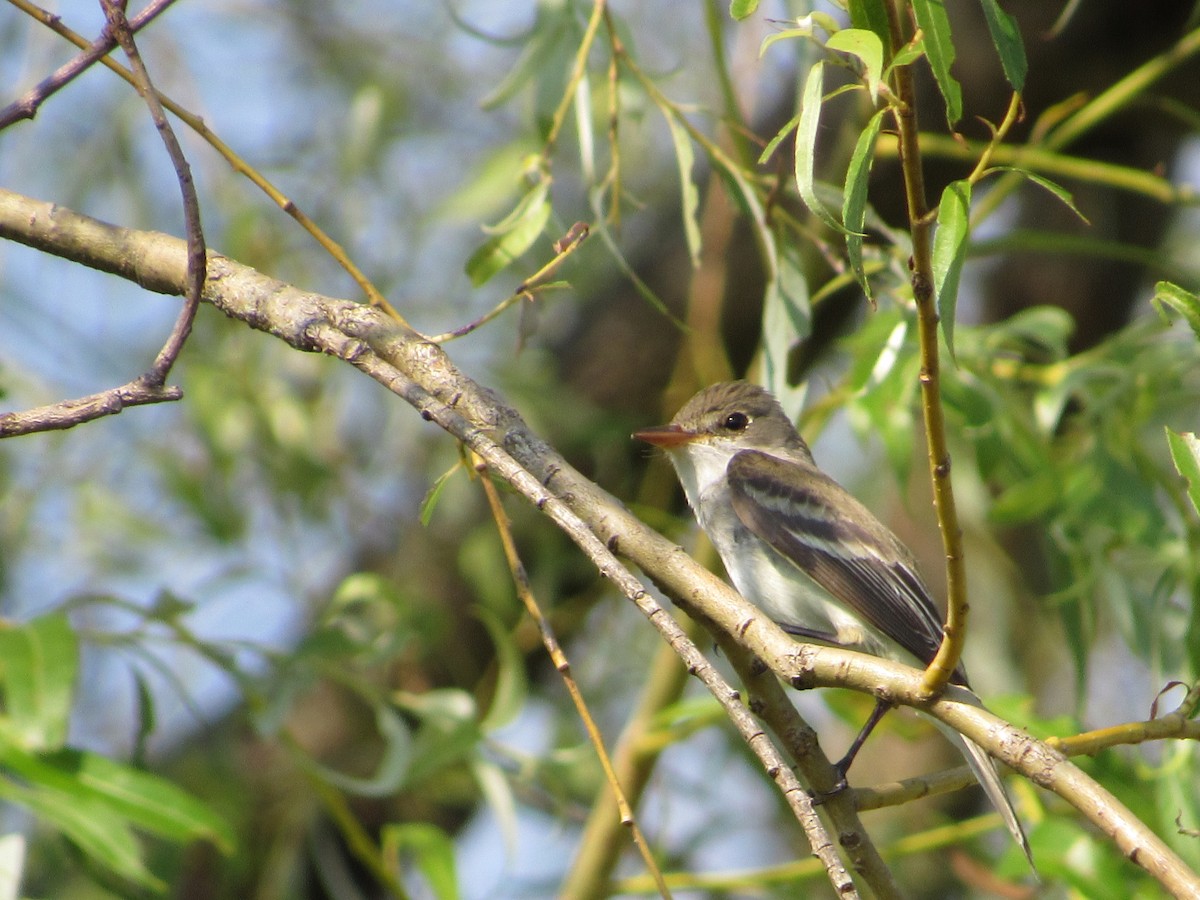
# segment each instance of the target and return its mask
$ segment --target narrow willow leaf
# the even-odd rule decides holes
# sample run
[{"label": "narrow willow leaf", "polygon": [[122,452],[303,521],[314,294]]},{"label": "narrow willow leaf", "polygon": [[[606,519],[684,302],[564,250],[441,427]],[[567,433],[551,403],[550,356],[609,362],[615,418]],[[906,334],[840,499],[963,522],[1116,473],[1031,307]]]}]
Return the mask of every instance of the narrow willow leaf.
[{"label": "narrow willow leaf", "polygon": [[815,153],[823,98],[824,62],[818,62],[810,69],[803,92],[801,112],[796,134],[795,155],[795,174],[798,190],[803,201],[810,211],[829,227],[840,232],[846,232],[845,228],[818,199],[815,186]]},{"label": "narrow willow leaf", "polygon": [[310,757],[301,757],[302,763],[318,776],[335,787],[352,794],[365,797],[382,797],[395,793],[406,781],[411,772],[414,755],[412,737],[408,726],[398,712],[382,702],[374,703],[376,729],[384,744],[381,758],[376,765],[375,772],[367,777],[351,776],[320,763]]},{"label": "narrow willow leaf", "polygon": [[882,46],[891,52],[890,31],[885,3],[890,0],[850,0],[849,5],[850,21],[852,28],[869,30],[878,36]]},{"label": "narrow willow leaf", "polygon": [[759,0],[731,0],[730,5],[730,15],[735,20],[741,20],[746,18],[753,14],[757,9]]},{"label": "narrow willow leaf", "polygon": [[811,313],[808,286],[798,245],[789,242],[780,247],[778,277],[768,287],[764,303],[762,330],[763,371],[765,386],[778,398],[790,416],[799,413],[807,381],[799,388],[793,388],[788,381],[788,360],[792,348],[811,333]]},{"label": "narrow willow leaf", "polygon": [[3,689],[4,712],[0,725],[8,740],[18,741],[25,748],[35,750],[56,749],[65,742],[78,667],[78,647],[75,633],[66,615],[62,613],[50,613],[18,625],[0,623],[0,685]]},{"label": "narrow willow leaf", "polygon": [[880,109],[870,120],[858,139],[849,163],[843,200],[843,220],[846,230],[847,255],[853,274],[868,299],[873,301],[872,288],[864,270],[863,243],[869,179],[869,175],[873,162],[877,140],[887,109]]},{"label": "narrow willow leaf", "polygon": [[592,118],[592,100],[589,79],[586,68],[581,74],[573,100],[577,138],[579,146],[581,169],[584,180],[589,184],[595,182],[595,156],[594,133]]},{"label": "narrow willow leaf", "polygon": [[590,194],[592,210],[595,214],[595,220],[591,227],[600,237],[603,244],[608,250],[617,266],[628,279],[635,289],[653,308],[666,317],[679,329],[686,330],[686,325],[668,309],[667,305],[635,271],[621,250],[607,223],[608,217],[603,208],[601,191],[594,187]]},{"label": "narrow willow leaf", "polygon": [[471,772],[499,826],[499,830],[510,858],[515,855],[517,844],[517,822],[516,805],[508,777],[496,764],[481,757],[476,757],[470,764]]},{"label": "narrow willow leaf", "polygon": [[455,464],[437,478],[423,499],[419,511],[419,522],[424,527],[428,527],[442,494],[451,477],[464,466],[460,458]]},{"label": "narrow willow leaf", "polygon": [[811,27],[804,27],[800,28],[792,28],[770,34],[765,38],[760,46],[759,54],[760,60],[772,45],[780,41],[811,37],[813,32]]},{"label": "narrow willow leaf", "polygon": [[488,734],[512,722],[524,706],[528,693],[528,684],[525,676],[524,657],[516,645],[511,634],[494,611],[481,606],[474,610],[487,629],[496,649],[497,673],[490,705],[480,725],[480,729],[484,734]]},{"label": "narrow willow leaf", "polygon": [[1024,168],[1005,166],[990,167],[985,174],[989,174],[994,171],[1009,171],[1019,174],[1035,184],[1050,192],[1066,206],[1085,224],[1091,224],[1075,204],[1073,195],[1060,185],[1038,174]]},{"label": "narrow willow leaf", "polygon": [[389,857],[407,853],[411,855],[436,900],[457,900],[460,896],[457,879],[453,842],[444,831],[434,825],[420,822],[385,825],[381,833],[384,852]]},{"label": "narrow willow leaf", "polygon": [[205,803],[163,778],[94,753],[65,749],[41,757],[39,770],[45,778],[54,773],[56,786],[79,796],[88,793],[122,816],[131,826],[181,844],[198,839],[208,839],[225,854],[233,853],[235,837],[231,826]]},{"label": "narrow willow leaf", "polygon": [[959,281],[968,243],[971,184],[963,180],[950,183],[943,192],[939,206],[937,223],[932,252],[932,264],[937,308],[951,360],[955,359],[954,328]]},{"label": "narrow willow leaf", "polygon": [[1024,46],[1016,20],[1002,9],[996,0],[980,0],[992,41],[998,52],[1006,79],[1014,91],[1021,94],[1027,72],[1027,62]]},{"label": "narrow willow leaf", "polygon": [[773,154],[775,150],[782,141],[795,130],[798,125],[800,118],[800,114],[798,113],[780,128],[771,140],[767,143],[758,160],[759,165],[765,164]]},{"label": "narrow willow leaf", "polygon": [[1188,494],[1194,508],[1200,513],[1200,440],[1195,433],[1177,433],[1167,427],[1165,432],[1172,459],[1177,471],[1188,482]]},{"label": "narrow willow leaf", "polygon": [[827,49],[850,54],[860,60],[863,66],[863,79],[874,103],[880,91],[883,67],[883,43],[873,31],[853,28],[841,30],[830,36],[826,43]]},{"label": "narrow willow leaf", "polygon": [[1200,297],[1171,282],[1161,281],[1155,285],[1155,292],[1152,302],[1165,314],[1165,307],[1169,307],[1183,316],[1198,338],[1200,338]]},{"label": "narrow willow leaf", "polygon": [[667,108],[662,111],[669,128],[674,147],[680,182],[683,223],[690,258],[694,269],[700,265],[701,235],[697,217],[699,206],[699,194],[692,176],[694,164],[694,152],[691,139],[683,125]]},{"label": "narrow willow leaf", "polygon": [[486,230],[497,232],[471,255],[466,264],[465,270],[475,288],[481,286],[526,252],[542,233],[550,216],[549,190],[550,182],[544,179],[525,195],[511,214],[501,223]]},{"label": "narrow willow leaf", "polygon": [[962,94],[960,85],[950,72],[955,58],[955,51],[948,17],[942,0],[913,0],[913,7],[917,22],[923,33],[923,46],[944,101],[948,125],[953,129],[962,114]]},{"label": "narrow willow leaf", "polygon": [[778,267],[778,252],[774,234],[769,227],[763,207],[751,185],[747,182],[742,172],[737,168],[722,164],[720,160],[714,160],[733,197],[751,221],[757,245],[762,256],[769,285],[777,277]]},{"label": "narrow willow leaf", "polygon": [[96,865],[136,885],[140,885],[157,893],[164,893],[168,886],[145,866],[140,842],[124,820],[100,803],[55,790],[19,785],[7,778],[0,777],[0,799],[26,807],[42,820],[58,830]]}]

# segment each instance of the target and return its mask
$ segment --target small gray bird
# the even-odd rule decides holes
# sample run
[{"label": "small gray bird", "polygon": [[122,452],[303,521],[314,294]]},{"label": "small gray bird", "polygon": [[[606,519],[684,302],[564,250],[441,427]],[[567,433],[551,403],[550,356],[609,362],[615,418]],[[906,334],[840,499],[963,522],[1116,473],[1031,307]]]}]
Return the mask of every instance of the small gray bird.
[{"label": "small gray bird", "polygon": [[[943,624],[909,549],[858,500],[818,469],[807,446],[775,398],[762,387],[739,381],[713,385],[688,400],[669,425],[637,431],[634,437],[668,451],[693,512],[714,545],[738,591],[793,635],[925,668],[938,652]],[[961,752],[1032,866],[1027,839],[990,757],[983,748],[938,721],[933,721]],[[860,745],[890,705],[881,701],[838,767],[843,777]],[[950,681],[970,691],[967,675],[960,662]]]}]

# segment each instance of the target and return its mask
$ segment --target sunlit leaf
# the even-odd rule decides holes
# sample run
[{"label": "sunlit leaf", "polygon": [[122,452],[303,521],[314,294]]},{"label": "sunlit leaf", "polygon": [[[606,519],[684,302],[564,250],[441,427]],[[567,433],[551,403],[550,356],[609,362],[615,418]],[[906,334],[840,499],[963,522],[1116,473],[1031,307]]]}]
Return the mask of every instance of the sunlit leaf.
[{"label": "sunlit leaf", "polygon": [[464,467],[460,458],[454,465],[437,478],[421,502],[419,514],[419,520],[422,526],[428,527],[441,496],[450,479]]},{"label": "sunlit leaf", "polygon": [[516,801],[503,771],[494,763],[481,759],[475,759],[471,767],[472,773],[497,821],[508,854],[510,858],[515,854],[517,843],[517,826]]},{"label": "sunlit leaf", "polygon": [[919,26],[923,33],[923,47],[944,101],[947,122],[952,129],[962,116],[962,96],[961,87],[950,71],[955,59],[955,52],[949,20],[942,0],[913,0],[913,9]]},{"label": "sunlit leaf", "polygon": [[780,401],[790,416],[798,413],[806,384],[799,389],[791,387],[788,382],[788,360],[791,349],[811,332],[811,319],[807,281],[797,245],[789,243],[781,248],[777,278],[768,288],[764,303],[762,326],[764,384]]},{"label": "sunlit leaf", "polygon": [[1194,432],[1178,433],[1167,427],[1165,431],[1167,441],[1175,468],[1188,483],[1188,494],[1194,508],[1200,513],[1200,440]]},{"label": "sunlit leaf", "polygon": [[839,31],[829,37],[826,43],[828,49],[850,54],[859,59],[863,66],[863,77],[873,103],[879,94],[883,68],[883,43],[874,31],[852,28]]},{"label": "sunlit leaf", "polygon": [[850,21],[852,28],[869,30],[879,38],[881,46],[890,50],[890,32],[885,4],[888,0],[850,0],[849,5]]},{"label": "sunlit leaf", "polygon": [[730,5],[730,15],[735,20],[742,20],[755,13],[758,7],[759,0],[731,0]]},{"label": "sunlit leaf", "polygon": [[969,218],[971,198],[971,184],[963,179],[949,184],[943,192],[938,211],[937,227],[933,241],[932,258],[935,295],[941,324],[951,358],[955,359],[954,330],[958,288],[969,237]]},{"label": "sunlit leaf", "polygon": [[1200,297],[1171,282],[1161,281],[1155,285],[1155,293],[1152,301],[1166,317],[1165,309],[1169,307],[1184,317],[1196,336],[1200,339]]},{"label": "sunlit leaf", "polygon": [[1073,195],[1060,185],[1034,172],[1017,167],[1002,166],[990,167],[985,174],[989,174],[995,171],[1010,171],[1021,175],[1028,180],[1051,193],[1073,212],[1085,224],[1091,224],[1075,204]]},{"label": "sunlit leaf", "polygon": [[434,825],[421,822],[405,822],[407,823],[385,825],[381,834],[383,850],[386,855],[395,856],[406,853],[411,855],[433,894],[437,900],[458,900],[460,894],[458,886],[453,842],[446,833]]},{"label": "sunlit leaf", "polygon": [[524,658],[514,641],[512,635],[493,611],[485,607],[477,607],[476,612],[487,629],[496,649],[497,677],[490,704],[480,726],[481,732],[488,734],[512,722],[523,708],[528,692],[528,685],[525,675]]},{"label": "sunlit leaf", "polygon": [[760,58],[765,55],[769,48],[774,44],[781,41],[806,38],[812,36],[814,30],[810,27],[803,27],[801,28],[792,28],[772,33],[765,38],[760,46],[759,53]]},{"label": "sunlit leaf", "polygon": [[86,856],[100,867],[134,884],[160,893],[168,886],[145,866],[141,843],[122,817],[98,801],[55,790],[19,785],[7,778],[0,777],[0,798],[28,809],[44,821],[53,825]]},{"label": "sunlit leaf", "polygon": [[66,738],[78,667],[78,649],[76,635],[66,615],[62,613],[50,613],[21,624],[0,623],[0,685],[3,689],[4,712],[0,722],[0,732],[28,749],[54,749],[60,747]]},{"label": "sunlit leaf", "polygon": [[847,230],[829,211],[817,196],[815,186],[815,155],[823,100],[824,62],[817,62],[809,71],[804,87],[800,117],[796,133],[795,158],[795,177],[801,198],[810,211],[829,227],[843,233]]},{"label": "sunlit leaf", "polygon": [[549,198],[550,181],[544,178],[528,192],[504,221],[487,229],[495,234],[473,253],[466,263],[465,270],[474,287],[481,286],[526,252],[542,233],[551,213]]},{"label": "sunlit leaf", "polygon": [[694,152],[691,139],[684,127],[669,110],[664,110],[664,116],[668,125],[674,147],[676,160],[680,181],[682,216],[687,245],[693,268],[700,265],[701,235],[697,217],[699,206],[699,193],[692,177],[694,162]]}]

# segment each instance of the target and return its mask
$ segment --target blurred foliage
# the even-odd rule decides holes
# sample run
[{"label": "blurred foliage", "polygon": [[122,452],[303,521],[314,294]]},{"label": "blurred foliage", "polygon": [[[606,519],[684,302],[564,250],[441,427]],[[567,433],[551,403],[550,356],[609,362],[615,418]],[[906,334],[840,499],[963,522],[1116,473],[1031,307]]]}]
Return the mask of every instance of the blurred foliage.
[{"label": "blurred foliage", "polygon": [[[849,424],[873,467],[861,487],[905,536],[935,532],[924,504],[895,501],[926,484],[908,234],[887,102],[893,66],[913,63],[919,79],[943,341],[942,393],[973,574],[973,606],[989,652],[971,666],[1010,691],[994,708],[1042,736],[1143,719],[1167,682],[1195,683],[1200,662],[1196,422],[1200,408],[1195,196],[1180,183],[1197,129],[1196,31],[1188,2],[1135,17],[1124,4],[1093,1],[1056,26],[1044,3],[912,4],[924,41],[896,48],[880,1],[858,0],[812,12],[803,3],[700,5],[541,3],[416,3],[173,8],[140,40],[158,85],[191,107],[336,237],[416,327],[450,332],[515,298],[517,307],[449,351],[511,402],[584,473],[683,537],[691,521],[662,514],[675,488],[627,439],[633,426],[664,418],[697,384],[745,363],[795,411],[830,463],[852,456],[839,426]],[[477,478],[456,449],[391,398],[332,360],[296,353],[204,311],[177,371],[185,402],[0,446],[0,790],[7,829],[29,833],[26,895],[231,897],[556,896],[586,818],[608,789],[534,627],[521,610]],[[661,861],[681,873],[747,868],[743,890],[780,897],[821,890],[754,872],[809,851],[707,697],[684,693],[654,710],[638,751],[651,785],[639,813]],[[149,360],[172,311],[123,284],[6,248],[0,298],[0,396],[15,409],[124,381]],[[4,183],[122,224],[178,232],[177,194],[137,98],[97,68],[1,137]],[[654,686],[656,640],[537,511],[508,504],[522,560],[610,745]],[[305,288],[348,294],[354,287],[299,230],[204,147],[188,138],[211,247]],[[1109,749],[1081,764],[1190,861],[1200,866],[1195,743]],[[1044,883],[1065,896],[1154,896],[1154,886],[1058,800],[1014,782]],[[15,15],[0,28],[0,70],[17,97],[73,52]],[[931,851],[896,868],[913,896],[980,896],[988,891]],[[881,847],[974,810],[967,795],[867,820]],[[907,777],[930,764],[913,721],[890,716],[880,778]],[[1013,849],[971,837],[956,848],[1012,882],[1026,876]],[[530,284],[577,221],[593,235],[546,280]],[[861,697],[830,697],[838,718],[861,719]]]}]

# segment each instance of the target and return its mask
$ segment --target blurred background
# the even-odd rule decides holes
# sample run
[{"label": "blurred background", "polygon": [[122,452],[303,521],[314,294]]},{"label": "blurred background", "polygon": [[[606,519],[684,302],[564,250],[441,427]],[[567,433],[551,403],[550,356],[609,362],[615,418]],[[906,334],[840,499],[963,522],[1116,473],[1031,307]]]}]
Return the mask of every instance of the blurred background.
[{"label": "blurred background", "polygon": [[[204,308],[175,374],[186,400],[0,445],[0,615],[13,624],[65,609],[80,646],[68,745],[141,764],[187,789],[232,823],[236,852],[147,840],[147,863],[178,897],[387,897],[353,846],[351,820],[404,861],[412,896],[436,894],[416,830],[389,826],[429,825],[456,862],[462,897],[556,897],[603,779],[560,682],[515,596],[484,496],[451,440],[383,390],[334,360],[299,354]],[[750,172],[800,286],[772,309],[760,233],[705,145],[694,142],[698,254],[681,217],[680,150],[657,99],[628,69],[613,83],[608,39],[598,41],[554,147],[545,144],[593,7],[580,2],[233,2],[177,3],[138,37],[153,79],[328,230],[416,329],[441,334],[481,317],[554,255],[550,244],[580,220],[594,232],[554,275],[565,282],[446,347],[458,366],[505,397],[579,469],[706,560],[668,466],[628,439],[633,428],[664,421],[700,385],[748,373],[780,391],[825,469],[852,488],[916,550],[941,600],[941,547],[929,503],[902,235],[907,223],[894,152],[882,144],[871,179],[874,308],[845,274],[836,239],[795,198],[790,139],[759,167],[761,147],[795,114],[799,83],[819,51],[801,40],[759,47],[808,5],[768,2],[746,22],[731,22],[724,4],[610,3],[609,22],[642,74],[695,129]],[[972,593],[971,678],[991,707],[1044,734],[1145,719],[1160,687],[1196,677],[1196,518],[1167,459],[1162,428],[1196,429],[1197,345],[1186,324],[1166,325],[1149,304],[1158,281],[1200,286],[1195,196],[1120,185],[1089,162],[1147,174],[1172,191],[1200,181],[1200,69],[1188,49],[1160,77],[1061,151],[1080,164],[1045,173],[1070,191],[1077,211],[1032,184],[1006,194],[976,228],[958,305],[957,356],[945,384]],[[5,412],[100,390],[145,369],[170,329],[177,301],[9,242],[0,247],[0,394]],[[0,184],[113,223],[182,235],[178,187],[140,99],[110,73],[95,67],[0,136]],[[756,869],[809,855],[774,792],[698,686],[683,681],[654,724],[663,753],[649,773],[641,823],[669,867],[698,872]],[[1084,1],[1060,23],[1061,5],[1012,0],[1030,62],[1023,116],[1010,139],[1035,142],[1102,91],[1196,32],[1193,3]],[[614,743],[661,662],[657,636],[545,519],[508,497],[522,558],[605,734]],[[181,129],[212,249],[308,290],[356,298],[356,287],[309,237],[196,136]],[[1148,817],[1196,828],[1194,752],[1162,746],[1092,760],[1095,774]],[[25,895],[122,897],[149,890],[102,871],[19,802],[1,806],[5,830],[29,834]],[[1118,871],[1123,889],[1141,884],[1062,811],[1023,783],[1013,787],[1046,874],[1085,892]],[[981,866],[1019,880],[1020,861],[996,831],[959,849],[919,853],[896,863],[913,896],[986,896]],[[968,139],[985,140],[1011,96],[978,9],[951,8]],[[0,83],[7,104],[73,56],[74,49],[11,5],[0,16]],[[910,716],[894,715],[854,768],[868,784],[955,763],[952,750]],[[527,254],[483,284],[466,263],[533,184],[552,183],[550,222]],[[880,844],[986,810],[973,790],[868,817]],[[819,178],[838,184],[868,112],[857,93],[829,102],[820,140]],[[934,82],[922,79],[922,126],[943,136],[925,160],[930,200],[974,165],[949,138]],[[840,755],[871,699],[832,691],[798,699],[832,755]],[[90,39],[104,24],[96,3],[62,2],[53,12]],[[1098,856],[1071,881],[1055,864],[1081,845]],[[796,885],[749,881],[743,895],[795,896]],[[741,889],[711,888],[680,896],[742,896]],[[630,855],[617,877],[642,871]]]}]

